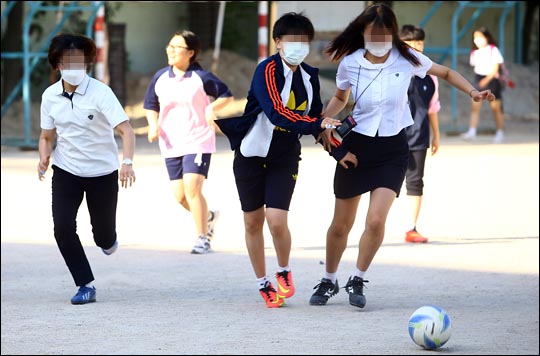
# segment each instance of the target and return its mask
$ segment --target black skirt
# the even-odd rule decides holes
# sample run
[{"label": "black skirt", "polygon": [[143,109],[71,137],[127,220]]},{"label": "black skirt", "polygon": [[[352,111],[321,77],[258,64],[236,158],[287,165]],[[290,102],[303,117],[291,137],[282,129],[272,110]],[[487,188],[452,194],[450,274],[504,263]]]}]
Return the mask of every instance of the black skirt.
[{"label": "black skirt", "polygon": [[372,137],[360,134],[353,131],[344,139],[342,144],[352,153],[355,154],[358,160],[358,164],[356,168],[350,167],[344,170],[338,162],[336,168],[334,178],[334,193],[336,198],[343,199],[351,198],[372,191],[377,188],[383,187],[388,188],[396,192],[398,197],[403,184],[408,164],[408,155],[409,149],[405,130],[401,130],[397,135],[388,137],[382,137],[378,136]]}]

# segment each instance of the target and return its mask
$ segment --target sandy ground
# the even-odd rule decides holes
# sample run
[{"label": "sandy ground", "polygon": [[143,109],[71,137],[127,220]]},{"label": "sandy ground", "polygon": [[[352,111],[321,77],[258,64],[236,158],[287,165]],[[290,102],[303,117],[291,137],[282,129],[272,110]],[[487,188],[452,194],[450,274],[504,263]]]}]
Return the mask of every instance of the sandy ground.
[{"label": "sandy ground", "polygon": [[[1,354],[438,354],[539,354],[539,164],[538,121],[508,121],[507,144],[491,145],[491,136],[481,136],[474,144],[464,144],[458,137],[442,136],[442,148],[436,156],[428,158],[423,212],[418,227],[430,240],[429,244],[411,245],[402,241],[408,212],[405,191],[391,208],[385,240],[368,273],[367,306],[362,310],[350,306],[343,290],[324,307],[309,306],[308,301],[324,269],[325,232],[333,214],[332,180],[335,162],[312,143],[311,138],[304,138],[303,158],[289,219],[294,242],[290,261],[298,292],[281,309],[267,309],[259,295],[243,239],[243,223],[232,172],[232,155],[225,137],[218,137],[218,152],[213,156],[210,174],[204,188],[210,206],[221,211],[211,254],[200,256],[189,254],[196,235],[189,215],[174,202],[157,145],[148,143],[139,135],[134,166],[138,177],[135,186],[119,193],[118,220],[119,251],[107,257],[94,244],[84,202],[79,213],[79,232],[95,274],[98,302],[77,307],[68,303],[76,288],[55,244],[52,229],[50,190],[50,170],[44,183],[36,179],[37,152],[3,147],[1,165]],[[453,337],[438,351],[423,351],[410,340],[407,331],[407,320],[414,310],[430,303],[448,311],[453,323]],[[362,232],[368,197],[362,199],[356,221],[338,272],[339,283],[344,285],[356,259],[358,238]],[[274,273],[276,261],[270,237],[266,234],[268,275]]]}]

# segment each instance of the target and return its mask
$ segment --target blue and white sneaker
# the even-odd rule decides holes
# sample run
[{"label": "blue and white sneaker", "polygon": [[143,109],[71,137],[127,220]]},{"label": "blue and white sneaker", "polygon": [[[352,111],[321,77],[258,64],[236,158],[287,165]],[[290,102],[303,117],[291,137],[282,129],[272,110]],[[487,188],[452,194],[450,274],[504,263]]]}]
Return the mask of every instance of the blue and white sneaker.
[{"label": "blue and white sneaker", "polygon": [[96,300],[96,291],[95,287],[91,287],[81,286],[78,291],[71,299],[71,303],[75,305],[80,305],[89,303],[97,301]]},{"label": "blue and white sneaker", "polygon": [[190,254],[205,254],[211,252],[210,239],[205,236],[201,236],[197,238],[195,245],[192,250]]},{"label": "blue and white sneaker", "polygon": [[118,246],[118,242],[116,239],[114,243],[111,248],[105,249],[102,248],[103,253],[106,255],[110,255],[114,253],[117,250]]}]

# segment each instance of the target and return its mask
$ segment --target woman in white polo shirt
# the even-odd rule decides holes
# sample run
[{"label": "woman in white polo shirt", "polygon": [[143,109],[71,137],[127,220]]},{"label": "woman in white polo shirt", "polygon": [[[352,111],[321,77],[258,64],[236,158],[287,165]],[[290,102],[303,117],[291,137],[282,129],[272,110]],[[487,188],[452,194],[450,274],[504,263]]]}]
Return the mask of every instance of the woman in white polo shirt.
[{"label": "woman in white polo shirt", "polygon": [[345,288],[349,295],[349,304],[362,308],[367,304],[363,291],[365,274],[383,241],[387,216],[394,200],[399,194],[408,165],[408,144],[404,128],[414,123],[408,103],[407,91],[412,77],[430,74],[444,79],[476,101],[495,99],[489,90],[480,92],[460,74],[444,66],[434,63],[427,57],[411,48],[400,39],[396,17],[391,8],[379,2],[368,7],[340,34],[327,46],[326,51],[335,60],[341,59],[336,77],[337,89],[335,95],[330,101],[324,113],[325,117],[334,117],[345,107],[351,94],[355,104],[351,114],[357,124],[331,155],[337,160],[334,181],[335,207],[333,220],[327,232],[326,261],[326,271],[310,300],[311,305],[325,305],[330,297],[338,293],[337,271],[340,260],[347,245],[348,235],[354,223],[361,196],[369,191],[370,199],[364,229],[360,239],[356,268],[350,276]]},{"label": "woman in white polo shirt", "polygon": [[[135,181],[135,174],[132,167],[135,144],[135,136],[126,113],[113,92],[107,85],[86,75],[96,58],[96,46],[92,39],[80,35],[60,34],[52,39],[48,52],[48,60],[52,69],[60,71],[61,79],[47,88],[42,95],[41,110],[41,134],[39,140],[39,163],[37,168],[38,178],[43,180],[52,156],[52,208],[55,240],[79,290],[71,299],[71,304],[84,304],[96,301],[96,290],[93,284],[94,277],[77,232],[77,212],[85,195],[92,226],[94,240],[107,256],[117,250],[116,221],[116,211],[119,185],[118,178],[125,189]],[[118,150],[114,135],[115,129],[121,137],[123,145],[123,163],[119,165]]]}]

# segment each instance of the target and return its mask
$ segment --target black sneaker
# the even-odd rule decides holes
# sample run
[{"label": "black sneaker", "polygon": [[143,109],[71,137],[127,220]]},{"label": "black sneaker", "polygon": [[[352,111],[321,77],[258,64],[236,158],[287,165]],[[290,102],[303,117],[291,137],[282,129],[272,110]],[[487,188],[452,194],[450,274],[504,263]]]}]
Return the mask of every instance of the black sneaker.
[{"label": "black sneaker", "polygon": [[366,303],[366,299],[363,293],[364,283],[370,282],[368,281],[356,276],[352,277],[352,275],[344,288],[349,295],[349,303],[352,305],[360,308],[364,307]]},{"label": "black sneaker", "polygon": [[309,300],[310,305],[326,305],[329,298],[337,294],[338,294],[339,290],[338,281],[334,284],[330,280],[326,278],[322,278],[319,284],[313,288],[318,290],[311,296],[310,301]]}]

